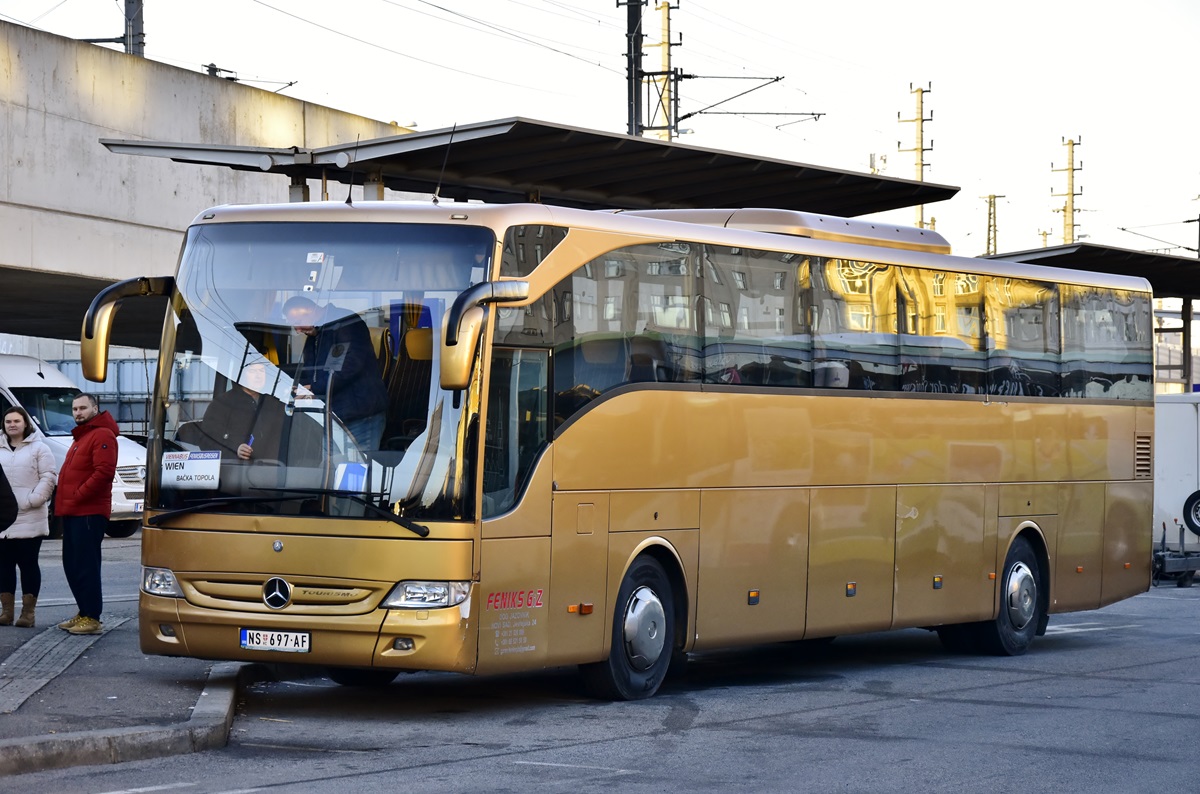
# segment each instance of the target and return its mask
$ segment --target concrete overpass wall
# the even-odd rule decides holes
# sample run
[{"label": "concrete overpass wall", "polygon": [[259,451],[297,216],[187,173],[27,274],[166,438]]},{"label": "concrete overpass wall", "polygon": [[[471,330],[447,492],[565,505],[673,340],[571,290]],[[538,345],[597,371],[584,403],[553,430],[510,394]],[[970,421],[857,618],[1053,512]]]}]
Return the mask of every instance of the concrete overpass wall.
[{"label": "concrete overpass wall", "polygon": [[[403,128],[240,84],[0,21],[0,246],[0,279],[15,284],[22,270],[110,280],[173,273],[184,228],[202,209],[216,204],[288,201],[286,177],[112,154],[97,142],[101,137],[271,147],[315,147],[400,134]],[[10,292],[0,313],[0,332],[20,334],[20,304]],[[71,358],[41,346],[43,358]],[[0,346],[19,353],[11,339]],[[312,184],[312,198],[319,198],[320,185]]]}]

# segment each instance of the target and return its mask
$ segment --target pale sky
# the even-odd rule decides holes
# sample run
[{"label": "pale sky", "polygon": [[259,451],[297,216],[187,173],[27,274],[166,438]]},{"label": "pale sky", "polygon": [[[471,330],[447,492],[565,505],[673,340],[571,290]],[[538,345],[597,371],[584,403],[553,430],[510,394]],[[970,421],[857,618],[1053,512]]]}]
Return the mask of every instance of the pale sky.
[{"label": "pale sky", "polygon": [[[803,2],[799,0],[678,0],[672,15],[672,66],[706,78],[785,77],[782,81],[713,108],[745,115],[694,115],[680,143],[863,172],[869,171],[871,154],[886,156],[886,175],[914,179],[913,141],[915,105],[909,86],[933,87],[925,96],[927,180],[963,188],[954,199],[925,207],[958,254],[979,255],[986,242],[986,194],[996,194],[1000,252],[1040,247],[1044,229],[1051,245],[1062,243],[1063,207],[1066,179],[1064,138],[1082,140],[1076,148],[1077,240],[1142,250],[1196,248],[1200,224],[1181,222],[1200,215],[1200,155],[1193,147],[1200,124],[1194,52],[1200,37],[1200,3],[1195,0],[1056,0],[992,2],[965,0]],[[195,71],[212,62],[251,85],[385,121],[429,129],[517,116],[615,132],[627,131],[625,8],[603,0],[145,0],[146,57]],[[77,39],[122,35],[124,0],[0,0],[0,18]],[[694,79],[683,82],[680,113],[698,111],[757,85],[753,79]],[[644,10],[648,45],[660,39],[661,17],[651,4]],[[660,49],[647,46],[644,69],[660,70]],[[819,121],[752,113],[825,113]],[[887,214],[894,223],[914,223],[912,209]]]}]

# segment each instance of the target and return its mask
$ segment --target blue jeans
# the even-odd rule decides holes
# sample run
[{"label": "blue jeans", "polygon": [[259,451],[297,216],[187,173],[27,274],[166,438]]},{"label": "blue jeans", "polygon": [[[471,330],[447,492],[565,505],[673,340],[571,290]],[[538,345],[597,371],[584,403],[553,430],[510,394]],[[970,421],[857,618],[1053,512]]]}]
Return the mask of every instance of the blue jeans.
[{"label": "blue jeans", "polygon": [[378,413],[378,414],[353,420],[345,423],[346,428],[354,438],[360,450],[368,450],[379,449],[381,438],[385,428],[386,418],[386,413]]},{"label": "blue jeans", "polygon": [[63,528],[63,567],[69,586],[77,604],[79,615],[99,620],[102,610],[101,559],[101,545],[109,520],[107,516],[97,515],[82,516],[62,516]]}]

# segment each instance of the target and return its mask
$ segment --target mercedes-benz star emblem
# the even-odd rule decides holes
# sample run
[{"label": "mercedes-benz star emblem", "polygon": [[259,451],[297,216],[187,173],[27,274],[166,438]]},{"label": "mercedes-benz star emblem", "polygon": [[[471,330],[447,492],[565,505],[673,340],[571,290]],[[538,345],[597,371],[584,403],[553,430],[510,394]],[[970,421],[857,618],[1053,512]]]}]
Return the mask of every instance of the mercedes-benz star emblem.
[{"label": "mercedes-benz star emblem", "polygon": [[273,550],[276,552],[281,552],[283,548],[282,541],[276,540],[272,545]]},{"label": "mercedes-benz star emblem", "polygon": [[291,602],[292,590],[291,585],[283,579],[278,577],[273,577],[266,582],[263,587],[263,601],[269,608],[277,610],[285,608]]}]

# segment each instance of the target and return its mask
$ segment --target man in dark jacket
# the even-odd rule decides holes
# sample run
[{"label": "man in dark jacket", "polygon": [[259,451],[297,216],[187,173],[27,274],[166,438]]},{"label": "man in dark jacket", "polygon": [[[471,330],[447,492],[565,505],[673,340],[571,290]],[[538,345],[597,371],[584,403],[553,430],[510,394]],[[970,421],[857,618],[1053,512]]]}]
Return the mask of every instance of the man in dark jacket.
[{"label": "man in dark jacket", "polygon": [[214,447],[219,450],[224,461],[239,459],[245,461],[279,459],[285,414],[283,404],[268,392],[268,374],[265,362],[256,361],[245,365],[238,382],[228,390],[216,396],[205,412],[201,427],[206,439],[205,448]]},{"label": "man in dark jacket", "polygon": [[111,510],[111,490],[117,462],[117,424],[108,412],[100,412],[95,395],[81,394],[73,400],[72,411],[76,426],[72,432],[74,440],[61,469],[55,499],[54,514],[63,520],[63,565],[68,583],[77,603],[78,615],[58,625],[73,634],[99,634],[102,630],[101,546]]},{"label": "man in dark jacket", "polygon": [[378,449],[386,420],[387,391],[379,371],[379,364],[366,323],[356,314],[329,304],[322,307],[303,296],[294,296],[283,305],[283,314],[291,325],[307,337],[302,352],[302,368],[296,381],[320,400],[328,400],[332,411],[343,423],[362,449]]}]

